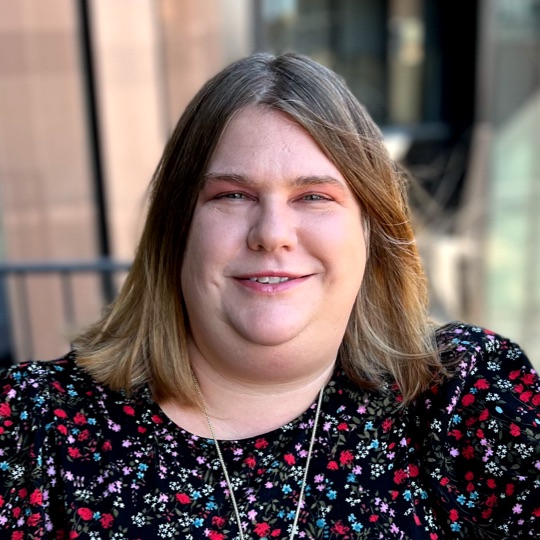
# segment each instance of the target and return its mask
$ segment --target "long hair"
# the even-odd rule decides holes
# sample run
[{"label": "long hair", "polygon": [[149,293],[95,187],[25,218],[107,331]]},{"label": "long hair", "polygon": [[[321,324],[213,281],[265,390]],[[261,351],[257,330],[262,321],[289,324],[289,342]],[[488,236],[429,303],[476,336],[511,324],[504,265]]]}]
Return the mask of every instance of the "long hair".
[{"label": "long hair", "polygon": [[434,340],[434,330],[427,313],[427,286],[409,221],[404,182],[384,146],[381,134],[367,113],[336,74],[305,56],[289,53],[280,56],[258,53],[230,65],[207,82],[186,108],[168,142],[153,178],[148,215],[132,267],[117,298],[107,309],[102,319],[74,341],[79,361],[99,382],[129,392],[144,384],[149,384],[155,400],[172,399],[186,406],[197,405],[199,401],[193,384],[187,349],[188,322],[179,283],[184,253],[196,202],[209,161],[227,124],[235,113],[248,106],[259,106],[285,113],[311,136],[346,179],[361,208],[368,247],[368,256],[363,283],[354,305],[338,355],[339,364],[356,384],[375,387],[390,379],[398,384],[406,405],[442,371]]}]

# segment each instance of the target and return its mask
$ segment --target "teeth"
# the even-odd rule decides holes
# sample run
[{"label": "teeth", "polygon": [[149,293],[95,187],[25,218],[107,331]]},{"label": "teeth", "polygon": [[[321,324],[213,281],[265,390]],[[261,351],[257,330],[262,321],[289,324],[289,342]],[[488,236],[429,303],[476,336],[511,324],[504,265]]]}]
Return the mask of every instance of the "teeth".
[{"label": "teeth", "polygon": [[251,281],[256,281],[260,283],[268,283],[272,284],[281,283],[289,280],[289,278],[285,277],[267,276],[263,276],[265,277],[252,277],[248,279]]}]

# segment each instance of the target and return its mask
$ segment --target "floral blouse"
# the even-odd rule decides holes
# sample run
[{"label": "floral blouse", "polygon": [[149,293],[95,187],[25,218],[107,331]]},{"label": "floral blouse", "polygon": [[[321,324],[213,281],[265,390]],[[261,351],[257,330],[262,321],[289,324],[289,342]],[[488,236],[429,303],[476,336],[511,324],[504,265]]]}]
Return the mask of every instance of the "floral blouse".
[{"label": "floral blouse", "polygon": [[[400,395],[391,384],[375,392],[354,386],[338,368],[326,388],[298,526],[297,539],[467,539],[540,538],[540,387],[538,378],[521,349],[507,340],[476,327],[455,324],[438,332],[441,344],[451,345],[446,360],[457,359],[454,376],[431,388],[410,407],[400,408]],[[0,538],[13,540],[40,539],[239,539],[237,525],[213,440],[186,433],[165,416],[146,387],[130,398],[99,385],[78,365],[74,353],[54,362],[32,362],[10,369],[0,383]],[[245,538],[266,540],[288,538],[294,518],[316,409],[315,404],[295,420],[274,431],[253,438],[220,442],[239,506]]]}]

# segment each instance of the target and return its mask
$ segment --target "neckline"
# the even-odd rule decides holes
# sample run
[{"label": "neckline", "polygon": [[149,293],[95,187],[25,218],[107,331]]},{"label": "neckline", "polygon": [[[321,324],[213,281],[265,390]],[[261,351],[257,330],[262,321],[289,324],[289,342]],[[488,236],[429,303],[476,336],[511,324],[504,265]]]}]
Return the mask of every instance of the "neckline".
[{"label": "neckline", "polygon": [[[238,446],[250,446],[256,444],[259,440],[264,439],[269,442],[276,441],[288,432],[293,432],[300,427],[304,429],[308,428],[314,412],[317,406],[318,394],[309,406],[300,415],[288,422],[272,430],[257,435],[244,438],[234,439],[218,439],[220,445],[226,448]],[[152,417],[159,417],[158,429],[164,430],[174,436],[181,435],[186,440],[199,441],[206,444],[214,444],[213,439],[210,437],[197,435],[175,423],[163,410],[160,406],[152,397],[149,385],[144,385],[142,393],[143,397],[150,407]],[[340,375],[339,370],[335,368],[330,379],[325,386],[323,397],[323,409],[321,412],[321,422],[324,417],[324,405],[328,400],[336,384],[336,380]],[[305,422],[305,426],[301,425]]]}]

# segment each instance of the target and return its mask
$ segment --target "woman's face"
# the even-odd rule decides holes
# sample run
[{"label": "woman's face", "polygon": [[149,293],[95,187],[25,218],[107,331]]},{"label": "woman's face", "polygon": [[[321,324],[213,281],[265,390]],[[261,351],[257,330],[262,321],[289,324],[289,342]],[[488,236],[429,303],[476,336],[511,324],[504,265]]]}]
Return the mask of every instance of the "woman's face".
[{"label": "woman's face", "polygon": [[277,347],[290,344],[311,347],[329,340],[339,346],[361,284],[366,260],[366,247],[359,205],[339,170],[330,162],[310,136],[284,114],[257,107],[250,107],[240,111],[231,121],[223,134],[208,168],[204,185],[199,195],[190,230],[181,277],[182,289],[189,318],[191,336],[198,348],[208,354],[219,353],[219,344],[238,344],[240,348],[251,344],[266,347]]}]

